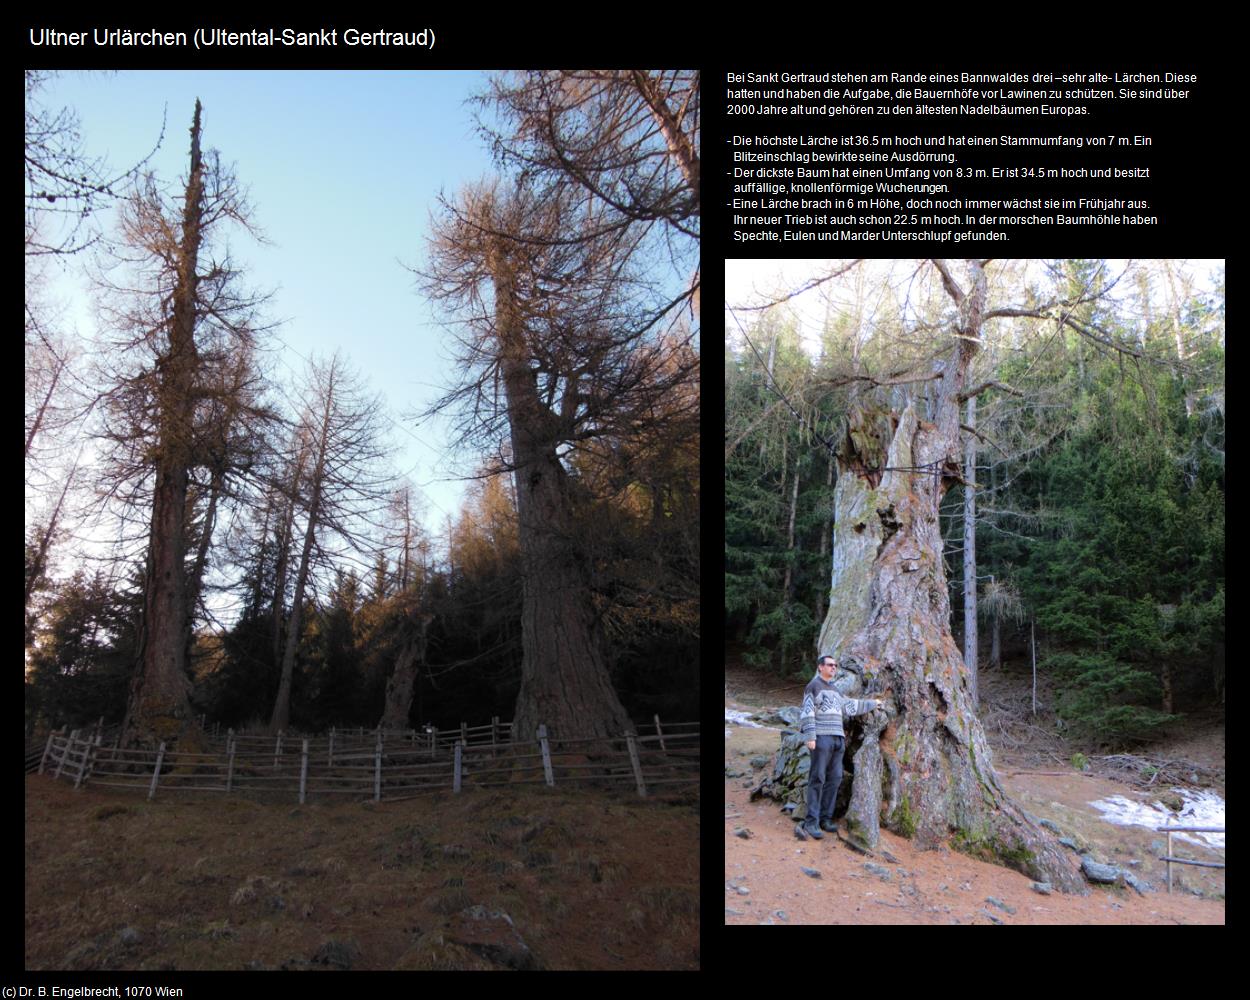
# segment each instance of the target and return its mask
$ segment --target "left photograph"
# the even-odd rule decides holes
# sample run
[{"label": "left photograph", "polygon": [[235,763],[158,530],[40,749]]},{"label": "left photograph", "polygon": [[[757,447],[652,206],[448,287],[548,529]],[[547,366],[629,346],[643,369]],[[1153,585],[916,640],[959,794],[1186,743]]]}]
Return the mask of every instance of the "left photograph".
[{"label": "left photograph", "polygon": [[694,970],[699,968],[700,77],[696,70],[79,72],[25,71],[25,969],[30,970]]}]

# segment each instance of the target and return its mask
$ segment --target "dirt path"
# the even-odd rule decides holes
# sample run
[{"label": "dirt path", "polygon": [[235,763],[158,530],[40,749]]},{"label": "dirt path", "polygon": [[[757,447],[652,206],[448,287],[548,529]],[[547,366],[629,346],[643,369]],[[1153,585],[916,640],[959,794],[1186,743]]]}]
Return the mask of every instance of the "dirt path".
[{"label": "dirt path", "polygon": [[[1164,892],[1163,867],[1150,845],[1159,835],[1143,828],[1114,826],[1101,820],[1088,802],[1109,794],[1129,795],[1128,786],[1082,775],[1060,776],[999,773],[1004,785],[1031,813],[1052,820],[1094,846],[1098,857],[1132,869],[1160,890],[1142,895],[1128,888],[1092,887],[1089,896],[1041,895],[1026,876],[946,850],[919,853],[908,841],[883,830],[880,857],[869,858],[827,835],[820,841],[799,841],[793,836],[794,825],[771,800],[748,801],[760,757],[771,758],[778,745],[780,730],[727,726],[725,829],[725,924],[874,924],[1224,924],[1225,901],[1200,898],[1186,891]],[[774,693],[744,690],[730,681],[727,705],[750,713],[770,704],[793,703],[786,688]],[[1209,893],[1223,890],[1224,871],[1174,868],[1174,880]],[[1202,848],[1195,848],[1185,856],[1208,860]]]}]

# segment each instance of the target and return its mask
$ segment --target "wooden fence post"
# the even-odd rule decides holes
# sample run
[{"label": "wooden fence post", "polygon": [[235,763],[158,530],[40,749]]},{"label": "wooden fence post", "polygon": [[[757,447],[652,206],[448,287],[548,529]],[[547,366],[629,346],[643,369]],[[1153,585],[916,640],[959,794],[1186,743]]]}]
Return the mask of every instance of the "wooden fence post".
[{"label": "wooden fence post", "polygon": [[43,756],[40,763],[38,773],[43,774],[45,770],[45,765],[51,751],[53,741],[55,737],[55,731],[50,732]]},{"label": "wooden fence post", "polygon": [[[88,738],[84,738],[83,758],[80,762],[74,786],[76,789],[80,787],[87,769],[88,761],[90,757],[94,743]],[[97,731],[97,740],[100,734]]]},{"label": "wooden fence post", "polygon": [[547,730],[544,724],[538,727],[537,733],[542,755],[546,784],[549,786],[554,786],[554,780],[550,756]]},{"label": "wooden fence post", "polygon": [[467,745],[467,723],[462,720],[461,729],[461,742]]},{"label": "wooden fence post", "polygon": [[228,765],[226,784],[226,792],[230,793],[232,786],[232,782],[235,752],[235,740],[232,727],[228,731],[227,741]]},{"label": "wooden fence post", "polygon": [[281,752],[282,740],[282,732],[280,729],[277,734],[274,762],[274,770],[277,770],[279,766],[279,757]]},{"label": "wooden fence post", "polygon": [[[1167,882],[1167,892],[1171,895],[1172,887],[1172,875],[1171,860],[1166,862]],[[1172,833],[1169,829],[1167,833],[1167,849],[1166,856],[1170,859],[1173,855],[1173,850]]]},{"label": "wooden fence post", "polygon": [[635,733],[631,730],[627,730],[625,735],[633,769],[636,779],[638,792],[641,797],[646,797],[646,791],[635,739]]},{"label": "wooden fence post", "polygon": [[96,741],[97,745],[101,742],[103,729],[104,717],[103,714],[99,719],[97,725],[97,737]]},{"label": "wooden fence post", "polygon": [[71,733],[65,747],[63,748],[54,777],[59,779],[63,770],[69,751],[77,737],[78,731],[76,728]]},{"label": "wooden fence post", "polygon": [[382,759],[382,744],[380,732],[379,732],[375,748],[375,791],[374,802],[380,802],[381,779]]},{"label": "wooden fence post", "polygon": [[308,760],[308,739],[303,739],[302,752],[300,787],[299,800],[301,805],[305,803]]},{"label": "wooden fence post", "polygon": [[458,794],[461,789],[461,775],[463,743],[458,741],[455,746],[453,791]]},{"label": "wooden fence post", "polygon": [[661,751],[666,751],[666,749],[659,716],[657,713],[654,717],[655,724],[659,741]]},{"label": "wooden fence post", "polygon": [[161,742],[158,749],[158,753],[148,797],[149,801],[153,799],[157,788],[160,771],[166,746],[165,742]]},{"label": "wooden fence post", "polygon": [[492,717],[491,728],[491,736],[492,756],[495,756],[497,749],[498,736],[499,718],[497,717]]},{"label": "wooden fence post", "polygon": [[329,746],[328,763],[331,768],[333,765],[333,755],[335,732],[334,728],[332,726],[329,737]]}]

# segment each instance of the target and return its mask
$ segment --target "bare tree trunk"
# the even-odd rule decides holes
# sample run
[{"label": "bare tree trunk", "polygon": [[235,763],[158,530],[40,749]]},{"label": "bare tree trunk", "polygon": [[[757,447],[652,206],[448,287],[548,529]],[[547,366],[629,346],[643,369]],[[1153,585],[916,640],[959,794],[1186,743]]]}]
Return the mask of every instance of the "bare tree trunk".
[{"label": "bare tree trunk", "polygon": [[44,572],[47,560],[47,554],[56,531],[64,501],[77,470],[78,458],[66,479],[56,504],[50,516],[49,522],[41,533],[35,559],[25,581],[24,596],[24,610],[29,615],[31,598],[36,584]]},{"label": "bare tree trunk", "polygon": [[[969,434],[965,443],[964,480],[964,536],[963,540],[964,594],[964,662],[968,670],[971,701],[975,709],[979,704],[977,678],[978,644],[977,617],[977,589],[975,472],[976,442],[974,435]],[[967,427],[975,429],[975,396],[967,400]]]},{"label": "bare tree trunk", "polygon": [[783,591],[783,599],[786,603],[790,602],[793,596],[793,555],[795,548],[795,531],[799,485],[799,465],[796,459],[796,467],[793,479],[793,487],[789,515],[787,541],[787,552],[789,556],[784,574]]},{"label": "bare tree trunk", "polygon": [[[934,261],[959,312],[956,343],[942,369],[933,424],[920,420],[911,402],[898,417],[888,441],[888,461],[880,464],[866,428],[852,429],[839,451],[834,587],[819,647],[834,654],[861,681],[857,693],[885,698],[887,709],[866,716],[854,762],[847,830],[853,841],[875,848],[881,823],[928,849],[949,841],[964,852],[1004,864],[1070,892],[1085,891],[1084,882],[1060,845],[1012,802],[999,783],[988,744],[973,705],[968,673],[949,629],[950,609],[938,510],[943,494],[961,478],[960,399],[980,334],[988,289],[982,261],[967,261],[969,288],[960,287],[944,261]],[[893,422],[875,421],[879,434]]]},{"label": "bare tree trunk", "polygon": [[497,337],[506,398],[515,473],[519,537],[523,575],[522,636],[522,677],[514,715],[515,739],[531,739],[541,723],[557,740],[620,736],[631,722],[611,683],[592,602],[586,560],[579,547],[572,516],[569,479],[555,450],[559,437],[556,415],[539,398],[514,283],[513,263],[500,239],[491,248],[488,264],[495,284]]},{"label": "bare tree trunk", "polygon": [[291,616],[288,624],[278,692],[270,722],[270,731],[275,732],[286,729],[289,724],[290,699],[295,659],[301,636],[303,611],[303,599],[308,577],[312,551],[315,540],[331,424],[331,417],[334,410],[336,369],[333,365],[329,370],[314,468],[309,486],[310,493],[308,517],[292,602]]},{"label": "bare tree trunk", "polygon": [[49,407],[58,382],[65,366],[65,362],[57,355],[53,353],[56,365],[52,378],[44,398],[35,414],[35,418],[25,440],[25,456],[29,457],[32,445],[42,425]]}]

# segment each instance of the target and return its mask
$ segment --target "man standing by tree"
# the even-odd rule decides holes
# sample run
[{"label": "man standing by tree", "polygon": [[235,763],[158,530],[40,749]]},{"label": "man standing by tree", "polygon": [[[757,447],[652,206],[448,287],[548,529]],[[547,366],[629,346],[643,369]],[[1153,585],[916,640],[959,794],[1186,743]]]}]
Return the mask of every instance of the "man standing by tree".
[{"label": "man standing by tree", "polygon": [[812,759],[808,782],[806,818],[795,829],[796,837],[822,839],[823,831],[836,832],[833,813],[837,793],[842,777],[842,762],[845,740],[842,720],[844,716],[857,716],[881,707],[880,700],[847,698],[835,688],[833,679],[837,669],[837,661],[831,655],[822,655],[818,663],[818,674],[805,688],[800,723],[802,732]]}]

